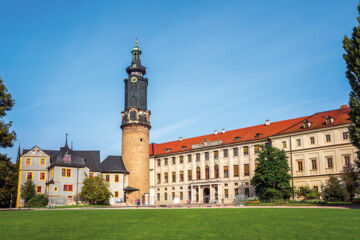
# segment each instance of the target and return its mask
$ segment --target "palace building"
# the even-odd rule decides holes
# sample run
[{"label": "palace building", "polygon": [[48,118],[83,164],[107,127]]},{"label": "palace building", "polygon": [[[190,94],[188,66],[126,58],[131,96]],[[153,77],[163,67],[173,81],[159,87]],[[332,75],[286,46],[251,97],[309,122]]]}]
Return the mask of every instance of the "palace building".
[{"label": "palace building", "polygon": [[19,163],[19,184],[17,200],[17,206],[23,206],[23,201],[20,196],[20,186],[27,180],[31,179],[36,187],[36,192],[47,195],[50,203],[55,205],[78,204],[82,202],[78,197],[85,179],[101,175],[108,184],[113,196],[110,200],[111,205],[134,205],[136,200],[140,199],[142,204],[158,205],[180,203],[234,203],[240,198],[255,197],[255,192],[250,182],[257,165],[256,159],[261,145],[270,145],[285,150],[288,158],[293,187],[297,188],[307,185],[319,191],[330,175],[339,175],[343,167],[353,162],[357,150],[350,142],[348,128],[351,123],[348,114],[350,110],[348,106],[344,105],[337,109],[298,118],[275,122],[267,120],[263,124],[229,131],[215,131],[211,134],[186,139],[180,138],[175,141],[163,143],[149,143],[150,119],[150,112],[147,108],[147,93],[148,79],[144,77],[146,69],[141,63],[141,50],[137,45],[131,50],[132,56],[131,65],[125,69],[128,75],[124,81],[125,89],[125,105],[122,114],[122,156],[109,156],[100,163],[100,151],[80,151],[69,148],[66,137],[65,145],[58,150],[44,150],[37,146],[23,151],[18,157]]}]

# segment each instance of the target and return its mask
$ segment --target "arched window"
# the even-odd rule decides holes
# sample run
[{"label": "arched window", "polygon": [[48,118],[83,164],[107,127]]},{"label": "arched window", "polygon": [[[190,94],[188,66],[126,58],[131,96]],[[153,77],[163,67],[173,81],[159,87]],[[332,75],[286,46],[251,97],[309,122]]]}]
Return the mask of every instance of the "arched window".
[{"label": "arched window", "polygon": [[197,167],[196,170],[196,179],[199,180],[200,180],[200,167]]},{"label": "arched window", "polygon": [[215,178],[219,178],[219,166],[216,164],[214,167],[214,174]]},{"label": "arched window", "polygon": [[209,167],[210,166],[206,165],[205,170],[205,179],[209,179]]}]

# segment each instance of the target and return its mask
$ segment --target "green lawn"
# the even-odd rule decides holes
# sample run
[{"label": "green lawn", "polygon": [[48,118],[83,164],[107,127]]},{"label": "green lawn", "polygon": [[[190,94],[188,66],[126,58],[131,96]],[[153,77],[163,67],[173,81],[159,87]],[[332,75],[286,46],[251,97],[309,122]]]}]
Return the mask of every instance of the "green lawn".
[{"label": "green lawn", "polygon": [[360,239],[360,210],[336,209],[305,209],[238,208],[234,209],[162,209],[94,210],[80,210],[24,211],[0,212],[0,239],[115,239],[252,239],[340,239]]}]

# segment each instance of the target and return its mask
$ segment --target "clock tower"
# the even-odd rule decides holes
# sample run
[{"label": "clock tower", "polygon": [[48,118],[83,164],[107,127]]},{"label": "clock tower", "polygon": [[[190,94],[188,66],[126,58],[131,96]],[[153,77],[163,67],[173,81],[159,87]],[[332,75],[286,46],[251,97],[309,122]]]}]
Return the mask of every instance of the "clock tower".
[{"label": "clock tower", "polygon": [[135,204],[136,199],[140,199],[143,204],[148,203],[149,189],[149,131],[151,127],[150,122],[150,112],[147,108],[147,93],[148,79],[143,77],[146,73],[146,68],[141,65],[141,56],[142,52],[138,46],[136,41],[136,46],[131,50],[132,58],[131,65],[125,69],[129,77],[124,79],[125,87],[125,108],[122,114],[122,122],[121,126],[122,130],[122,157],[126,167],[129,172],[128,179],[128,187],[125,188],[126,201],[130,204]]}]

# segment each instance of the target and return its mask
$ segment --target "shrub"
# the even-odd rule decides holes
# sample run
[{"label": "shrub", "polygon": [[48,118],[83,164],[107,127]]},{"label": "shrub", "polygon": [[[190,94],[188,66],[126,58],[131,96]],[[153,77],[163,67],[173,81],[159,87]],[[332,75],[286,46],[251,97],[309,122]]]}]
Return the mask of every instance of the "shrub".
[{"label": "shrub", "polygon": [[298,188],[300,189],[296,191],[297,196],[299,197],[303,197],[305,199],[303,200],[316,199],[320,196],[319,195],[314,189],[312,189],[307,185],[303,187]]},{"label": "shrub", "polygon": [[84,202],[88,203],[91,205],[104,205],[109,204],[110,196],[111,198],[112,194],[109,189],[109,185],[105,182],[102,176],[101,175],[93,178],[88,178],[84,180],[82,189],[80,194],[79,195],[80,199]]},{"label": "shrub", "polygon": [[347,195],[347,193],[345,189],[340,183],[339,179],[338,178],[334,176],[330,176],[329,180],[328,180],[324,186],[322,186],[322,196],[325,201],[343,201],[346,199]]},{"label": "shrub", "polygon": [[47,205],[48,203],[48,198],[43,194],[37,194],[29,200],[27,204],[28,207],[43,207]]}]

